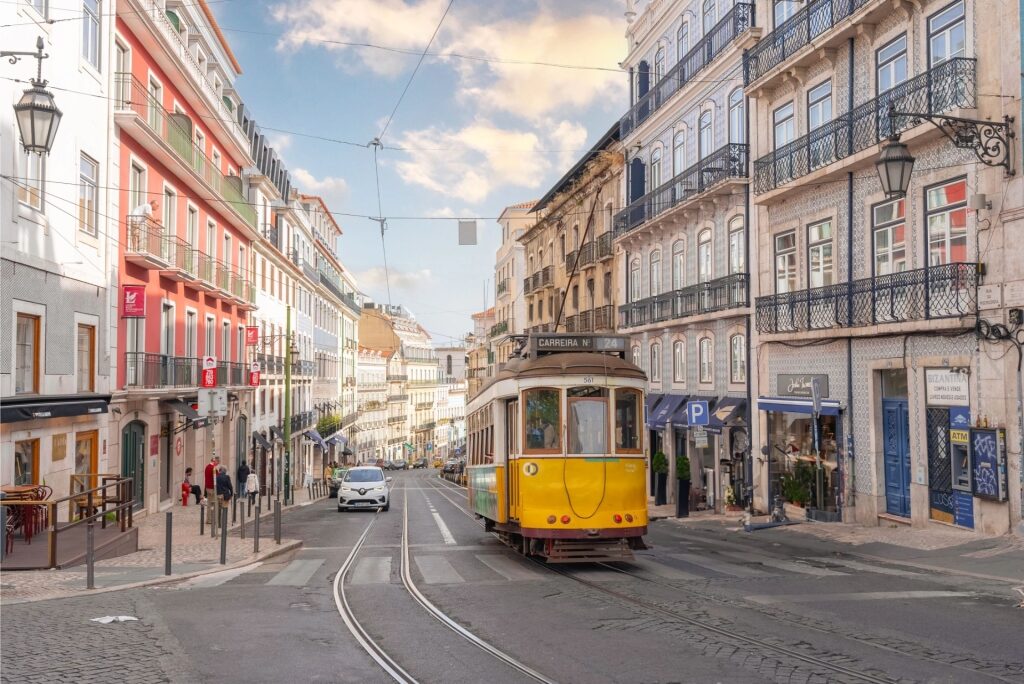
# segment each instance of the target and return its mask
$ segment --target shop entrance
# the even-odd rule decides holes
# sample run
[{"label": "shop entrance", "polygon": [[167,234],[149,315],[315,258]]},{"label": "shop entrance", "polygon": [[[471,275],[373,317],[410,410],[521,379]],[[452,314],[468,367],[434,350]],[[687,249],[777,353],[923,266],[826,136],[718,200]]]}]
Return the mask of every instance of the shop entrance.
[{"label": "shop entrance", "polygon": [[883,399],[883,431],[886,508],[887,513],[903,517],[910,517],[910,463],[908,401],[904,399]]},{"label": "shop entrance", "polygon": [[131,422],[123,430],[121,439],[122,451],[122,458],[121,471],[123,476],[133,478],[133,492],[134,506],[137,510],[144,505],[145,493],[144,475],[145,471],[145,424],[141,422]]}]

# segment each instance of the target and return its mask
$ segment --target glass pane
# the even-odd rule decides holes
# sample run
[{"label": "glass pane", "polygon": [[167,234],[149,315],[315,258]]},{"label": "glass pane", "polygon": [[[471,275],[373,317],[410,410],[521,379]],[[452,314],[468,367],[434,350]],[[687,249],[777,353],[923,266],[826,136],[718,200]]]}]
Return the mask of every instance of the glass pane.
[{"label": "glass pane", "polygon": [[616,446],[617,450],[640,450],[640,393],[634,390],[618,389],[615,396]]},{"label": "glass pane", "polygon": [[569,454],[608,454],[606,419],[607,415],[607,402],[603,399],[597,398],[573,399],[569,405]]},{"label": "glass pane", "polygon": [[524,400],[526,404],[525,427],[525,451],[538,450],[560,450],[560,438],[559,434],[560,418],[560,399],[558,390],[548,389],[538,389],[524,392]]},{"label": "glass pane", "polygon": [[35,452],[35,440],[24,441],[16,442],[15,446],[14,473],[14,485],[27,485],[36,483],[35,462],[34,456]]},{"label": "glass pane", "polygon": [[94,437],[91,435],[79,436],[76,440],[75,465],[75,474],[79,475],[92,473],[92,456],[94,448]]}]

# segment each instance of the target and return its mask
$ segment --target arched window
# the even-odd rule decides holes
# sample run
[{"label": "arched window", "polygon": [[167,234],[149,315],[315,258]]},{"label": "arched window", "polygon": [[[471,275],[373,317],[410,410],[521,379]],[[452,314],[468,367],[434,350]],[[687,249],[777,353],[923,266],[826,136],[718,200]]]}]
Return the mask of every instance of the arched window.
[{"label": "arched window", "polygon": [[679,175],[685,168],[685,131],[680,131],[675,134],[673,142],[673,171],[674,175]]},{"label": "arched window", "polygon": [[650,182],[648,188],[648,192],[656,190],[661,184],[661,171],[662,151],[659,146],[651,153],[650,162]]},{"label": "arched window", "polygon": [[741,383],[746,381],[745,339],[742,334],[735,334],[730,339],[730,374],[731,382],[736,383]]},{"label": "arched window", "polygon": [[654,83],[656,84],[661,81],[665,74],[666,60],[666,50],[663,45],[658,47],[656,54],[655,60]]},{"label": "arched window", "polygon": [[660,294],[661,276],[661,253],[660,249],[655,249],[650,256],[649,273],[649,296],[655,296]]},{"label": "arched window", "polygon": [[641,351],[639,345],[633,345],[631,353],[632,359],[632,363],[636,366],[641,367]]},{"label": "arched window", "polygon": [[640,263],[640,259],[634,259],[631,263],[629,277],[629,298],[630,302],[635,302],[641,300],[641,286]]},{"label": "arched window", "polygon": [[713,141],[712,114],[710,110],[703,111],[699,117],[698,136],[698,155],[701,160],[713,152]]},{"label": "arched window", "polygon": [[689,25],[687,21],[683,20],[677,32],[677,60],[680,61],[686,56],[690,48],[689,41]]},{"label": "arched window", "polygon": [[709,337],[704,337],[699,340],[698,353],[699,351],[699,379],[701,383],[711,383],[713,380],[713,348],[712,341]]},{"label": "arched window", "polygon": [[684,277],[685,259],[684,244],[682,240],[676,240],[672,246],[672,286],[673,290],[680,290],[684,285]]},{"label": "arched window", "polygon": [[453,362],[452,355],[448,354],[446,357],[446,376],[452,376],[453,368]]},{"label": "arched window", "polygon": [[729,96],[729,143],[742,144],[745,140],[745,130],[744,111],[743,94],[742,89],[736,88]]},{"label": "arched window", "polygon": [[650,380],[653,382],[660,382],[661,378],[661,347],[659,343],[655,342],[650,346]]},{"label": "arched window", "polygon": [[712,255],[711,230],[704,230],[698,235],[697,256],[697,280],[701,283],[708,282],[712,276]]},{"label": "arched window", "polygon": [[704,0],[702,6],[703,20],[703,35],[708,35],[715,24],[717,16],[716,11],[716,0]]},{"label": "arched window", "polygon": [[673,343],[673,382],[685,384],[686,373],[685,364],[685,341],[678,340]]},{"label": "arched window", "polygon": [[729,274],[739,274],[745,272],[745,261],[743,217],[737,216],[730,220],[728,238],[729,260]]}]

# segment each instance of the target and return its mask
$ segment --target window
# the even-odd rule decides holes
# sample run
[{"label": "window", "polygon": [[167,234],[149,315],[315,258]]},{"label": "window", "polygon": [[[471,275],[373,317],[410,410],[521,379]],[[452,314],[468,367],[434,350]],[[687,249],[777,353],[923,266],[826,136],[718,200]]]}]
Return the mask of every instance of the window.
[{"label": "window", "polygon": [[609,390],[591,386],[570,388],[567,392],[568,397],[567,414],[568,449],[567,453],[585,455],[605,455],[609,453],[608,444],[608,400]]},{"label": "window", "polygon": [[907,80],[908,75],[907,44],[905,33],[878,50],[876,54],[876,69],[877,91],[880,95]]},{"label": "window", "polygon": [[162,85],[151,77],[149,81],[148,123],[151,128],[158,131],[162,130],[162,124],[164,111],[162,107]]},{"label": "window", "polygon": [[660,250],[656,250],[650,255],[649,274],[649,296],[655,296],[660,294],[661,274],[661,254]]},{"label": "window", "polygon": [[698,346],[699,358],[699,381],[702,383],[711,383],[713,380],[713,354],[712,341],[709,337],[704,337],[699,340]]},{"label": "window", "polygon": [[574,285],[572,289],[572,306],[575,311],[579,311],[579,289],[578,285]]},{"label": "window", "polygon": [[641,300],[640,259],[634,259],[631,264],[629,282],[630,302],[635,302]]},{"label": "window", "polygon": [[808,108],[808,129],[812,131],[831,121],[832,117],[831,92],[831,81],[827,80],[822,83],[810,89],[807,96]]},{"label": "window", "polygon": [[639,346],[634,345],[631,350],[631,357],[633,365],[641,368],[641,351]]},{"label": "window", "polygon": [[773,123],[774,147],[776,150],[784,146],[793,140],[795,135],[794,107],[792,101],[780,107],[774,111],[773,118]]},{"label": "window", "polygon": [[967,261],[966,189],[966,179],[961,179],[931,187],[926,190],[926,224],[928,244],[928,266],[934,266],[953,263],[962,263]]},{"label": "window", "polygon": [[198,317],[196,312],[191,310],[186,310],[185,317],[185,356],[189,358],[194,358],[198,357]]},{"label": "window", "polygon": [[164,188],[163,224],[164,234],[172,236],[176,235],[176,194],[172,189]]},{"label": "window", "polygon": [[657,49],[655,60],[654,83],[659,83],[665,74],[666,62],[666,50],[664,46],[659,46],[658,51]]},{"label": "window", "polygon": [[685,383],[686,376],[685,359],[685,341],[678,340],[673,343],[673,381],[677,383]]},{"label": "window", "polygon": [[678,175],[684,171],[685,167],[685,131],[675,133],[673,145],[673,171],[674,175]]},{"label": "window", "polygon": [[929,66],[933,67],[952,58],[963,57],[965,53],[965,37],[964,4],[961,0],[950,5],[929,18],[928,25]]},{"label": "window", "polygon": [[523,400],[525,404],[524,447],[524,453],[557,453],[560,449],[560,429],[561,425],[560,408],[560,394],[558,389],[534,389],[523,392]]},{"label": "window", "polygon": [[687,54],[689,50],[689,26],[688,22],[684,20],[677,31],[677,61],[682,60]]},{"label": "window", "polygon": [[737,88],[729,95],[729,143],[740,144],[745,143],[745,122],[744,111],[743,92],[741,88]]},{"label": "window", "polygon": [[684,244],[682,240],[676,240],[672,246],[672,288],[675,290],[681,289],[684,285],[685,261]]},{"label": "window", "polygon": [[796,6],[797,0],[774,0],[773,14],[774,22],[774,26],[776,29],[788,19],[794,15],[797,8]]},{"label": "window", "polygon": [[[559,245],[560,259],[564,262],[566,258],[566,244],[565,235],[563,234],[559,236]],[[568,266],[568,264],[567,267],[572,268]]]},{"label": "window", "polygon": [[175,351],[175,309],[173,304],[164,302],[161,309],[161,340],[160,353],[169,356],[173,356]]},{"label": "window", "polygon": [[193,248],[198,248],[198,211],[195,207],[189,206],[187,210],[186,240],[189,246]]},{"label": "window", "polygon": [[39,483],[39,439],[33,439],[15,442],[14,457],[14,485],[35,485]]},{"label": "window", "polygon": [[709,155],[713,150],[712,112],[709,110],[702,112],[699,118],[698,133],[698,158],[702,159]]},{"label": "window", "polygon": [[661,170],[662,152],[660,147],[653,149],[650,159],[650,179],[649,190],[652,191],[660,187],[662,177]]},{"label": "window", "polygon": [[211,315],[207,315],[205,322],[205,327],[204,332],[205,336],[204,345],[204,355],[217,357],[215,340],[216,328],[215,318]]},{"label": "window", "polygon": [[795,231],[789,231],[775,237],[775,269],[776,293],[781,294],[795,291],[797,286],[796,272],[797,273],[796,235]]},{"label": "window", "polygon": [[652,343],[650,350],[650,380],[653,382],[661,382],[661,348],[659,343]]},{"label": "window", "polygon": [[905,199],[902,198],[874,206],[872,211],[873,227],[873,275],[880,276],[905,271],[907,266],[906,255],[905,210]]},{"label": "window", "polygon": [[605,304],[610,304],[612,301],[612,274],[608,272],[604,274],[603,281],[603,295]]},{"label": "window", "polygon": [[618,388],[615,392],[615,444],[617,452],[639,453],[641,449],[640,432],[642,428],[641,421],[641,394],[638,390]]},{"label": "window", "polygon": [[36,316],[18,313],[17,318],[16,345],[15,394],[35,394],[39,392],[40,318]]},{"label": "window", "polygon": [[39,211],[43,209],[45,166],[45,156],[40,154],[28,154],[21,152],[24,163],[24,176],[16,181],[18,201]]},{"label": "window", "polygon": [[99,0],[83,0],[83,13],[82,56],[93,68],[100,69],[100,5]]},{"label": "window", "polygon": [[831,221],[819,222],[808,227],[808,249],[809,287],[821,287],[833,284],[834,276],[832,233]]},{"label": "window", "polygon": [[707,35],[710,33],[716,22],[716,0],[703,0],[702,7],[702,15],[703,35]]},{"label": "window", "polygon": [[147,200],[146,180],[145,169],[132,162],[130,169],[129,189],[130,197],[130,211],[143,204]]},{"label": "window", "polygon": [[731,382],[736,383],[742,383],[746,381],[745,337],[741,334],[735,334],[730,339],[730,374]]},{"label": "window", "polygon": [[98,163],[83,153],[80,160],[79,209],[79,229],[91,236],[97,236],[98,220],[98,176],[99,170]]},{"label": "window", "polygon": [[745,253],[743,221],[743,217],[735,217],[729,224],[728,244],[729,248],[729,274],[740,274],[745,272]]},{"label": "window", "polygon": [[95,392],[95,373],[96,351],[95,334],[96,330],[95,326],[79,324],[77,328],[77,391],[82,392]]},{"label": "window", "polygon": [[697,278],[699,283],[709,282],[712,276],[712,255],[711,230],[704,230],[698,235],[697,256]]}]

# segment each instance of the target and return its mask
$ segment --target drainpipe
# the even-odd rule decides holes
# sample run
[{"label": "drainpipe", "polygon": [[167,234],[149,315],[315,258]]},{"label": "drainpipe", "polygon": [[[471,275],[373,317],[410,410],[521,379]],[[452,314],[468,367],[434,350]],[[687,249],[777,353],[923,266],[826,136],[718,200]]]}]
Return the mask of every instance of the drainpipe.
[{"label": "drainpipe", "polygon": [[[853,460],[855,451],[853,423],[853,380],[852,339],[848,335],[847,340],[847,406],[848,428],[846,436],[847,448],[847,461],[850,471],[847,475],[850,481],[850,501],[855,505]],[[853,254],[854,228],[853,208],[854,196],[854,175],[849,171],[847,178],[847,281],[852,284],[854,263]],[[854,78],[855,40],[852,36],[848,41],[848,64],[847,113],[851,117],[854,109]],[[848,286],[848,322],[852,323],[852,289]],[[840,472],[840,492],[845,491],[844,473]],[[837,504],[837,512],[842,520],[842,505]]]},{"label": "drainpipe", "polygon": [[755,370],[752,364],[752,339],[753,335],[751,321],[754,312],[752,304],[753,280],[751,276],[750,245],[752,211],[749,179],[750,171],[750,98],[745,96],[744,123],[747,146],[746,162],[748,178],[748,183],[744,185],[744,262],[747,272],[747,307],[752,309],[745,318],[746,374],[746,392],[747,398],[745,419],[747,427],[747,449],[744,455],[745,465],[745,493],[748,499],[747,505],[750,515],[754,514],[754,493],[753,450],[754,439],[753,408],[754,398],[752,392],[752,374]]}]

